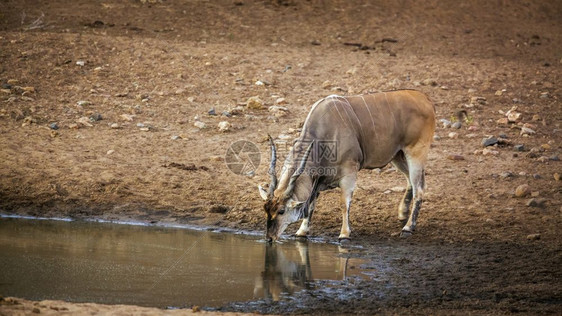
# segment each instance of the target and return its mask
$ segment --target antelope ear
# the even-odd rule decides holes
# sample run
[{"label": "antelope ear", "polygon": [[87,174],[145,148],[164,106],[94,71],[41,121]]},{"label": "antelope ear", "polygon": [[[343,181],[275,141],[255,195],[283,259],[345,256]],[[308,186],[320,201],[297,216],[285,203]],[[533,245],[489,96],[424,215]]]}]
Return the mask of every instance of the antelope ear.
[{"label": "antelope ear", "polygon": [[266,201],[270,198],[269,197],[268,190],[264,189],[261,185],[258,185],[259,193],[262,199]]},{"label": "antelope ear", "polygon": [[288,202],[287,205],[290,209],[299,209],[303,206],[305,202],[303,201],[304,202],[292,200]]}]

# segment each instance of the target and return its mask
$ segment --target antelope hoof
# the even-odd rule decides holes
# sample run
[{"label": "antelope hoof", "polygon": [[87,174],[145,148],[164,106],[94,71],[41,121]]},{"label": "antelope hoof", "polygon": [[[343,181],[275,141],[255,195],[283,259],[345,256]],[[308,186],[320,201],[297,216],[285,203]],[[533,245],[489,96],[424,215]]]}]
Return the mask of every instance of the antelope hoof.
[{"label": "antelope hoof", "polygon": [[338,241],[341,243],[349,243],[351,240],[351,238],[349,237],[338,237]]},{"label": "antelope hoof", "polygon": [[412,231],[406,230],[402,230],[400,234],[401,239],[402,238],[406,238],[410,237],[413,233]]}]

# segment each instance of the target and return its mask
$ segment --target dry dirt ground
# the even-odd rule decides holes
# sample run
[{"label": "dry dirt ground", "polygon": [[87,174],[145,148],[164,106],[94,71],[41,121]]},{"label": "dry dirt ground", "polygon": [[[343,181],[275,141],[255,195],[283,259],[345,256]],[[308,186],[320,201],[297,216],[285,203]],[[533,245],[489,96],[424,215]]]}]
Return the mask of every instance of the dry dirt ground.
[{"label": "dry dirt ground", "polygon": [[[267,180],[268,149],[266,135],[295,137],[312,103],[329,94],[351,95],[403,88],[421,89],[434,101],[438,119],[458,120],[456,113],[465,110],[461,129],[438,127],[427,170],[427,189],[416,233],[407,240],[400,239],[396,208],[405,179],[392,168],[361,172],[351,214],[353,244],[364,246],[366,258],[385,258],[380,245],[404,248],[403,258],[387,258],[399,269],[389,287],[369,281],[341,285],[340,291],[301,298],[298,305],[286,303],[229,306],[223,309],[272,313],[336,313],[523,314],[562,313],[562,184],[561,180],[562,116],[560,81],[562,62],[562,1],[339,1],[335,0],[283,1],[224,0],[220,1],[44,1],[0,0],[0,207],[1,213],[56,217],[120,219],[207,225],[247,230],[263,230],[264,216],[256,185]],[[239,139],[257,143],[263,157],[254,177],[233,174],[223,159],[230,145]],[[338,190],[321,194],[311,233],[335,241],[341,222]],[[264,104],[263,109],[248,109],[247,100],[257,95]],[[499,145],[483,148],[481,141],[490,134],[501,140]],[[526,183],[529,187],[523,197],[515,197],[515,189]],[[220,121],[231,123],[226,133],[217,128]],[[268,111],[278,102],[289,111]],[[507,123],[506,113],[515,106],[514,112]],[[207,114],[212,107],[218,115]]]}]

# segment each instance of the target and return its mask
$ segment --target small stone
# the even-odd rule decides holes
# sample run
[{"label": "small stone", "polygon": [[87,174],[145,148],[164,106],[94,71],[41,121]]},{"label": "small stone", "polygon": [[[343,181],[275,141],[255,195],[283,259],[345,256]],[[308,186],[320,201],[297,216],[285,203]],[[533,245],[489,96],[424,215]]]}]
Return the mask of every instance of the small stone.
[{"label": "small stone", "polygon": [[133,121],[134,117],[134,115],[126,114],[121,114],[120,117],[121,120],[129,122]]},{"label": "small stone", "polygon": [[503,91],[501,90],[497,90],[495,93],[496,96],[501,96],[503,93]]},{"label": "small stone", "polygon": [[217,115],[214,107],[212,108],[208,111],[208,114],[212,116],[216,116]]},{"label": "small stone", "polygon": [[110,125],[110,128],[115,129],[119,129],[120,127],[121,126],[117,123],[114,123]]},{"label": "small stone", "polygon": [[215,155],[216,156],[211,156],[208,158],[212,161],[221,162],[219,161],[224,161],[224,157],[223,156]]},{"label": "small stone", "polygon": [[525,150],[524,146],[523,144],[520,144],[516,145],[512,148],[514,148],[514,152],[515,151],[521,152]]},{"label": "small stone", "polygon": [[50,137],[52,138],[54,138],[60,135],[59,134],[57,131],[53,130],[50,131]]},{"label": "small stone", "polygon": [[551,148],[550,144],[545,144],[547,143],[543,144],[540,146],[540,147],[546,151],[550,150]]},{"label": "small stone", "polygon": [[222,114],[222,116],[229,117],[233,116],[232,115],[229,111],[223,111]]},{"label": "small stone", "polygon": [[56,123],[51,123],[50,125],[49,123],[49,128],[53,130],[58,130],[59,128],[58,124]]},{"label": "small stone", "polygon": [[485,97],[479,96],[473,96],[475,97],[471,97],[471,104],[476,104],[485,105],[487,99]]},{"label": "small stone", "polygon": [[541,234],[535,233],[537,234],[531,234],[527,235],[526,239],[527,238],[529,240],[539,240],[541,238]]},{"label": "small stone", "polygon": [[480,128],[478,126],[472,125],[468,127],[468,131],[478,131]]},{"label": "small stone", "polygon": [[110,151],[109,149],[106,153],[106,155],[110,155],[114,153],[116,151],[112,149]]},{"label": "small stone", "polygon": [[505,118],[501,118],[496,121],[497,124],[500,125],[507,125],[509,123],[508,118],[504,117]]},{"label": "small stone", "polygon": [[285,98],[279,97],[281,98],[277,98],[275,102],[275,104],[279,105],[286,104],[287,104],[287,102]]},{"label": "small stone", "polygon": [[87,117],[82,117],[78,119],[77,122],[85,126],[89,127],[93,127],[93,126],[90,122],[89,118]]},{"label": "small stone", "polygon": [[553,176],[554,180],[556,181],[560,181],[560,174],[558,173],[554,173]]},{"label": "small stone", "polygon": [[512,173],[508,171],[506,172],[502,172],[500,175],[500,177],[505,179],[508,178],[512,178],[514,176],[513,173]]},{"label": "small stone", "polygon": [[150,131],[150,127],[143,127],[138,130],[145,132],[146,132]]},{"label": "small stone", "polygon": [[76,61],[76,65],[80,66],[84,66],[85,65],[85,61],[81,60],[77,60],[79,61]]},{"label": "small stone", "polygon": [[441,138],[439,135],[434,135],[433,138],[434,141],[438,141],[442,139]]},{"label": "small stone", "polygon": [[220,132],[226,132],[230,131],[232,126],[229,122],[225,121],[222,121],[218,124],[218,128]]},{"label": "small stone", "polygon": [[177,135],[173,135],[172,137],[171,135],[171,140],[177,140],[181,139],[181,137]]},{"label": "small stone", "polygon": [[533,174],[532,178],[533,177],[535,179],[541,179],[542,178],[540,174]]},{"label": "small stone", "polygon": [[92,114],[89,118],[89,119],[92,123],[93,122],[99,121],[103,119],[101,115],[102,114],[96,113]]},{"label": "small stone", "polygon": [[508,113],[506,114],[508,121],[508,122],[515,123],[521,121],[522,114],[518,112],[512,111],[508,111]]},{"label": "small stone", "polygon": [[15,79],[9,79],[7,82],[8,85],[19,85],[20,81],[19,83],[19,80]]},{"label": "small stone", "polygon": [[78,124],[74,123],[70,123],[68,126],[69,129],[76,129],[80,128],[78,126]]},{"label": "small stone", "polygon": [[446,157],[450,160],[456,161],[465,160],[464,156],[456,154],[451,154]]},{"label": "small stone", "polygon": [[531,197],[536,197],[540,196],[540,191],[535,191],[531,192]]},{"label": "small stone", "polygon": [[461,122],[454,122],[451,126],[451,127],[456,129],[460,129],[462,126]]},{"label": "small stone", "polygon": [[541,119],[542,118],[538,115],[536,114],[532,116],[532,121],[540,121]]},{"label": "small stone", "polygon": [[263,109],[263,102],[259,97],[255,96],[256,97],[250,97],[247,102],[247,108],[250,109],[254,109],[256,110]]},{"label": "small stone", "polygon": [[403,192],[407,189],[401,186],[395,186],[397,187],[392,187],[390,190],[393,192]]},{"label": "small stone", "polygon": [[91,102],[83,100],[79,101],[77,101],[77,106],[81,106],[80,107],[91,105]]},{"label": "small stone", "polygon": [[207,126],[204,122],[199,121],[195,121],[197,122],[194,122],[194,126],[200,129],[204,129],[208,127]]},{"label": "small stone", "polygon": [[192,97],[188,97],[187,100],[191,103],[193,103],[195,100],[195,98],[191,96]]},{"label": "small stone", "polygon": [[560,161],[560,159],[558,155],[553,155],[548,158],[552,161]]},{"label": "small stone", "polygon": [[440,119],[440,121],[442,124],[443,128],[450,128],[451,126],[451,122],[449,120],[445,119]]},{"label": "small stone", "polygon": [[26,87],[22,87],[23,93],[32,94],[36,92],[35,88],[30,86]]},{"label": "small stone", "polygon": [[430,79],[428,78],[429,79],[425,79],[421,82],[422,84],[423,85],[428,86],[432,86],[434,87],[438,85],[438,84],[434,79]]},{"label": "small stone", "polygon": [[524,197],[530,194],[531,192],[530,186],[526,184],[521,184],[523,185],[519,185],[515,190],[515,196],[518,197]]},{"label": "small stone", "polygon": [[460,135],[456,132],[450,132],[448,135],[449,138],[453,139],[457,139],[459,136]]},{"label": "small stone", "polygon": [[485,147],[492,146],[498,143],[498,139],[496,137],[492,136],[491,137],[483,138],[482,142],[481,143],[482,147]]},{"label": "small stone", "polygon": [[539,97],[543,99],[545,99],[549,98],[549,93],[547,92],[541,92],[540,96]]},{"label": "small stone", "polygon": [[499,155],[499,151],[493,150],[488,148],[484,148],[482,151],[482,155],[487,156],[495,156]]}]

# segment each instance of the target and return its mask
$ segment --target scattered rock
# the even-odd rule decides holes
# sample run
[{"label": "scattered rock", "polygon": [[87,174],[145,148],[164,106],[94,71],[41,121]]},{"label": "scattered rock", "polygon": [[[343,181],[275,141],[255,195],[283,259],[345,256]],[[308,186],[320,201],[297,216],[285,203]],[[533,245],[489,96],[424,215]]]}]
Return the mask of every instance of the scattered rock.
[{"label": "scattered rock", "polygon": [[487,101],[488,100],[484,97],[480,96],[473,96],[475,97],[471,97],[471,104],[476,104],[485,105]]},{"label": "scattered rock", "polygon": [[527,184],[521,184],[523,185],[519,185],[515,190],[515,196],[518,197],[524,197],[530,194],[531,193],[531,189],[529,185]]},{"label": "scattered rock", "polygon": [[233,116],[232,115],[229,111],[223,111],[222,114],[222,116],[229,117]]},{"label": "scattered rock", "polygon": [[100,113],[96,113],[92,114],[89,118],[90,121],[93,122],[99,121],[103,119]]},{"label": "scattered rock", "polygon": [[226,121],[222,121],[218,124],[218,128],[220,132],[226,132],[230,131],[232,126],[231,123],[230,123]]},{"label": "scattered rock", "polygon": [[492,136],[484,138],[483,139],[481,143],[482,147],[485,147],[492,146],[498,143],[498,139],[496,137]]},{"label": "scattered rock", "polygon": [[525,149],[523,144],[520,144],[516,145],[512,148],[514,148],[514,151],[523,152]]},{"label": "scattered rock", "polygon": [[174,135],[169,138],[172,140],[177,140],[182,139],[181,136],[175,135]]},{"label": "scattered rock", "polygon": [[460,135],[456,132],[450,132],[448,135],[449,138],[453,139],[457,139],[459,136]]},{"label": "scattered rock", "polygon": [[129,122],[133,121],[134,117],[134,115],[126,114],[121,114],[120,117],[121,120]]},{"label": "scattered rock", "polygon": [[405,192],[406,188],[401,186],[395,186],[397,187],[392,187],[390,190],[393,192]]},{"label": "scattered rock", "polygon": [[195,121],[197,122],[194,122],[194,126],[200,129],[204,129],[208,127],[207,126],[204,122],[199,121]]},{"label": "scattered rock", "polygon": [[250,97],[247,102],[247,108],[250,109],[258,110],[263,109],[263,102],[259,97],[255,96],[254,97]]},{"label": "scattered rock", "polygon": [[451,126],[451,127],[456,129],[460,129],[462,126],[461,122],[454,122]]},{"label": "scattered rock", "polygon": [[78,126],[78,124],[74,123],[70,123],[68,126],[69,129],[76,129],[80,128]]},{"label": "scattered rock", "polygon": [[554,180],[556,181],[560,181],[560,174],[558,173],[554,173],[553,176]]},{"label": "scattered rock", "polygon": [[508,111],[507,116],[507,118],[508,122],[513,123],[515,123],[521,121],[521,118],[522,114],[518,112],[513,111]]},{"label": "scattered rock", "polygon": [[59,134],[57,131],[53,130],[50,131],[50,137],[52,138],[54,138],[60,135]]},{"label": "scattered rock", "polygon": [[53,130],[58,130],[59,128],[58,124],[56,123],[51,123],[50,125],[49,123],[49,128]]},{"label": "scattered rock", "polygon": [[506,172],[504,172],[500,173],[500,177],[505,179],[508,178],[512,178],[514,176],[513,173],[512,173],[508,171]]},{"label": "scattered rock", "polygon": [[433,79],[431,79],[427,78],[429,79],[424,79],[421,83],[422,85],[427,86],[432,86],[434,87],[438,85],[438,83]]},{"label": "scattered rock", "polygon": [[84,106],[88,106],[92,104],[91,102],[83,100],[79,101],[77,101],[77,106],[83,107]]},{"label": "scattered rock", "polygon": [[534,116],[533,114],[532,121],[540,121],[542,120],[540,116],[536,114]]},{"label": "scattered rock", "polygon": [[433,138],[434,141],[438,141],[442,139],[441,138],[439,135],[434,135]]},{"label": "scattered rock", "polygon": [[540,146],[543,150],[547,151],[551,149],[551,146],[548,144],[543,144]]},{"label": "scattered rock", "polygon": [[208,115],[215,116],[217,115],[214,107],[212,108],[208,111]]},{"label": "scattered rock", "polygon": [[281,98],[277,98],[275,102],[275,104],[280,105],[287,104],[287,102],[285,98],[279,97]]},{"label": "scattered rock", "polygon": [[445,119],[440,119],[440,121],[442,124],[443,128],[450,128],[451,126],[451,122],[449,120]]},{"label": "scattered rock", "polygon": [[84,66],[85,65],[85,61],[81,60],[77,60],[79,61],[76,61],[76,65],[80,66]]},{"label": "scattered rock", "polygon": [[106,155],[110,155],[114,153],[116,151],[112,149],[110,151],[109,149],[106,153]]},{"label": "scattered rock", "polygon": [[493,150],[488,148],[484,148],[482,151],[482,155],[487,156],[495,156],[499,155],[499,151]]},{"label": "scattered rock", "polygon": [[500,125],[506,125],[510,122],[508,122],[508,118],[504,117],[505,118],[501,118],[496,121],[497,124]]},{"label": "scattered rock", "polygon": [[541,156],[536,160],[539,162],[544,163],[549,161],[550,159],[549,157],[545,156]]},{"label": "scattered rock", "polygon": [[283,117],[287,115],[289,110],[288,108],[280,106],[270,106],[268,109],[274,116],[279,117]]},{"label": "scattered rock", "polygon": [[114,123],[110,125],[110,128],[115,129],[119,129],[120,127],[121,126],[117,123]]},{"label": "scattered rock", "polygon": [[529,240],[539,240],[541,238],[541,234],[535,233],[537,234],[531,234],[527,235],[526,239],[527,238]]},{"label": "scattered rock", "polygon": [[94,126],[90,123],[90,119],[87,117],[82,117],[77,120],[77,123],[79,123],[87,127],[92,127]]},{"label": "scattered rock", "polygon": [[560,159],[558,155],[553,155],[548,158],[552,161],[560,161]]}]

